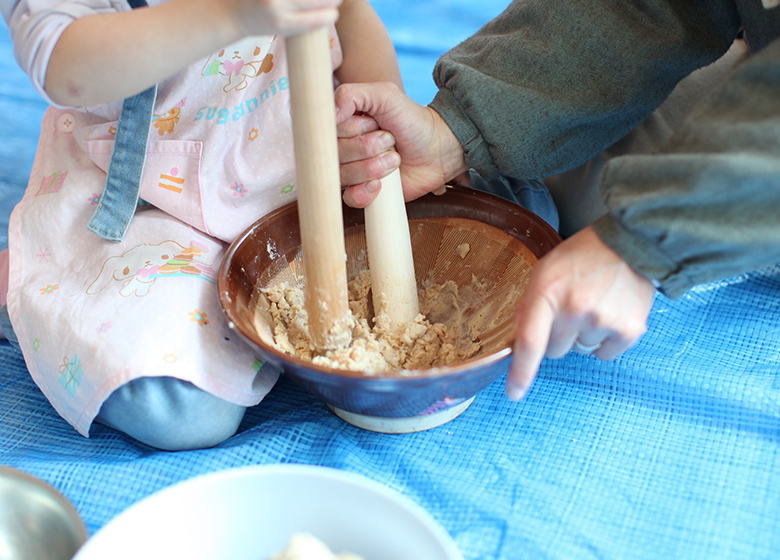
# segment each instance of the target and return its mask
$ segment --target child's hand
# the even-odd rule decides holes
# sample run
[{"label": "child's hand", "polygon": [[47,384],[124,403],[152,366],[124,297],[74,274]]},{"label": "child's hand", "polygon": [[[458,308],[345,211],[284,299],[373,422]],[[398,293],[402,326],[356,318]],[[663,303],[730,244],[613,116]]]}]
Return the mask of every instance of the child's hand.
[{"label": "child's hand", "polygon": [[258,35],[277,35],[288,36],[315,29],[335,22],[338,17],[341,0],[230,0],[224,4],[232,12],[237,27],[245,36]]}]

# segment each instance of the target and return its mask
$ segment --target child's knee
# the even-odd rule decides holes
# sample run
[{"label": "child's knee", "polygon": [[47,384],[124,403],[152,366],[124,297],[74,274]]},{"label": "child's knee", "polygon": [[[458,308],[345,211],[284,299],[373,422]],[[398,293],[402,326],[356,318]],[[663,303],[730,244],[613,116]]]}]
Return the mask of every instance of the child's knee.
[{"label": "child's knee", "polygon": [[129,435],[135,439],[155,448],[172,451],[213,447],[235,434],[245,413],[245,407],[225,401],[206,392],[185,381],[169,377],[146,377],[133,380],[115,390],[104,403],[96,420]]}]

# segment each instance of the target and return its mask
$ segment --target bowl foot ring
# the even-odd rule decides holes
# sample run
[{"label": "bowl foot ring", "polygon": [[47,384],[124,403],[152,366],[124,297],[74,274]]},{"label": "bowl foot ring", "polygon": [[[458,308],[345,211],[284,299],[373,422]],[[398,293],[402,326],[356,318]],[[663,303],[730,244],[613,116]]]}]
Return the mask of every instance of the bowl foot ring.
[{"label": "bowl foot ring", "polygon": [[369,416],[350,412],[333,406],[329,404],[327,406],[341,419],[357,427],[370,431],[391,434],[414,433],[434,428],[453,420],[469,407],[475,398],[471,398],[463,402],[443,410],[430,414],[412,417],[402,417],[398,418]]}]

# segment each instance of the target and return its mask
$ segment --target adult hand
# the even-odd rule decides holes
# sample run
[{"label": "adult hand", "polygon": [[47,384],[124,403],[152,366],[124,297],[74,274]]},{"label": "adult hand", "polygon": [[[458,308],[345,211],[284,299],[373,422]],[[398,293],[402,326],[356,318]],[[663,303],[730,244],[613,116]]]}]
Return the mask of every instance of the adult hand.
[{"label": "adult hand", "polygon": [[364,207],[376,197],[379,187],[379,180],[400,166],[405,199],[412,200],[436,189],[467,170],[462,147],[440,115],[431,108],[418,105],[402,92],[394,83],[355,84],[351,83],[339,86],[335,93],[342,184],[346,186],[343,199],[349,206]]},{"label": "adult hand", "polygon": [[520,400],[531,386],[543,357],[558,358],[568,353],[572,348],[598,346],[591,352],[600,359],[611,360],[632,346],[646,332],[646,321],[653,303],[655,288],[649,279],[637,272],[601,241],[593,229],[588,227],[562,242],[536,263],[527,287],[518,306],[516,318],[516,330],[513,355],[506,386],[507,395],[514,400]]}]

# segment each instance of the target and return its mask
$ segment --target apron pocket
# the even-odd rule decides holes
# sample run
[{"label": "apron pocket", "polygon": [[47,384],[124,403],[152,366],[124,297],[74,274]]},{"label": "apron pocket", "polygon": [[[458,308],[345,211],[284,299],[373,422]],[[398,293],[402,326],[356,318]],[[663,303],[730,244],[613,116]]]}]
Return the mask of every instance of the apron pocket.
[{"label": "apron pocket", "polygon": [[[200,163],[202,152],[202,141],[162,140],[149,140],[140,193],[141,199],[205,233],[210,233],[206,226],[200,182]],[[112,140],[86,140],[84,144],[84,149],[89,158],[106,173],[108,168],[114,143]]]}]

